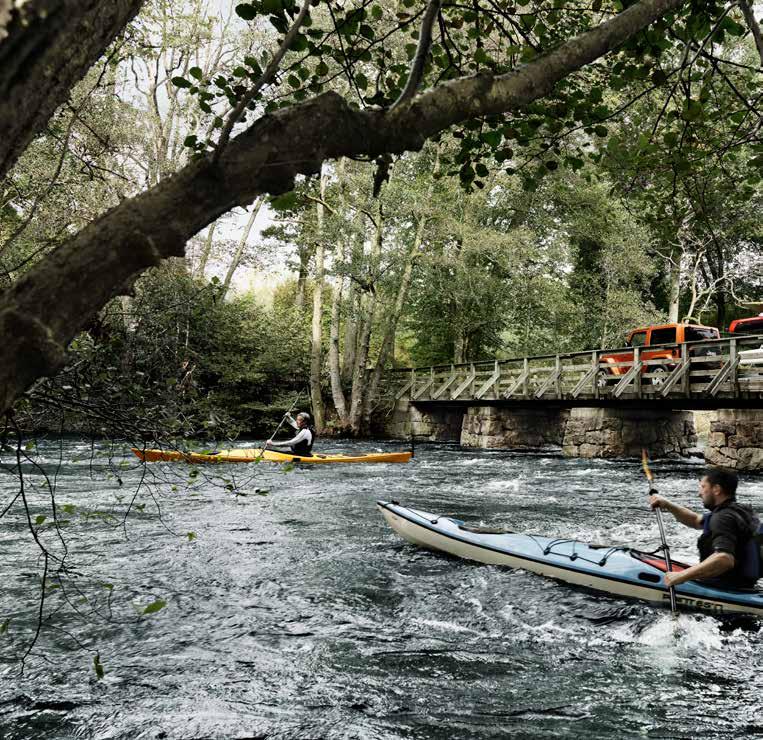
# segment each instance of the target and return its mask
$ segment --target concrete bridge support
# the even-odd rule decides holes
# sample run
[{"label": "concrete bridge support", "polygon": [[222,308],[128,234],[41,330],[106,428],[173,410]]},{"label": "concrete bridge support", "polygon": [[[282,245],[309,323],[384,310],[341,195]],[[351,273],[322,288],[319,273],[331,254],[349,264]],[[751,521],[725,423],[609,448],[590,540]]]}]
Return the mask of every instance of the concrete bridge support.
[{"label": "concrete bridge support", "polygon": [[464,409],[457,407],[439,406],[433,409],[421,410],[412,405],[406,398],[398,402],[389,415],[383,422],[383,433],[393,438],[400,439],[410,439],[412,434],[416,440],[441,441],[459,441],[461,432]]},{"label": "concrete bridge support", "polygon": [[752,471],[763,471],[763,411],[734,409],[713,411],[710,418],[710,433],[705,449],[705,458],[710,464],[734,469]]},{"label": "concrete bridge support", "polygon": [[564,409],[544,407],[533,409],[524,408],[518,409],[489,406],[481,407],[468,407],[463,419],[460,440],[462,445],[468,447],[522,449],[535,449],[550,445],[562,446],[565,427],[571,411]]},{"label": "concrete bridge support", "polygon": [[564,456],[591,458],[640,457],[642,449],[648,449],[650,456],[686,455],[698,445],[692,411],[615,408],[576,408],[572,410],[565,429],[562,447]]},{"label": "concrete bridge support", "polygon": [[[402,398],[389,415],[380,420],[379,433],[400,439],[409,439],[412,433],[418,439],[434,441],[459,441],[464,447],[520,449],[536,449],[548,446],[561,447],[564,456],[590,458],[639,457],[644,447],[653,458],[668,455],[687,455],[697,451],[698,441],[693,412],[689,410],[617,408],[563,408],[550,406],[526,407],[431,405],[418,408]],[[707,463],[741,470],[763,471],[763,411],[733,409],[710,412],[709,435],[704,451]]]}]

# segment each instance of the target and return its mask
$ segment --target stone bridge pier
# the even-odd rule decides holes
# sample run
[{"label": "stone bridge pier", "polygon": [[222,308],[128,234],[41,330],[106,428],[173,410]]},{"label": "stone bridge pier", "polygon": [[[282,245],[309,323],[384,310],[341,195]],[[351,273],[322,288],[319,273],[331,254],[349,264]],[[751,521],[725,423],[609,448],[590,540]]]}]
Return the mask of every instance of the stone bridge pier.
[{"label": "stone bridge pier", "polygon": [[[645,447],[653,457],[701,454],[694,414],[691,410],[621,407],[584,407],[568,408],[550,405],[518,406],[427,403],[415,405],[405,399],[399,401],[383,421],[379,432],[394,438],[408,439],[413,435],[418,440],[459,442],[463,447],[528,450],[551,446],[560,447],[564,456],[588,458],[639,457]],[[746,471],[763,471],[763,410],[722,409],[709,412],[709,429],[703,451],[708,464]]]},{"label": "stone bridge pier", "polygon": [[460,443],[465,446],[484,447],[536,448],[551,445],[561,446],[563,454],[570,457],[599,458],[632,457],[640,456],[642,448],[647,448],[652,456],[686,455],[697,446],[697,440],[692,413],[687,411],[610,408],[562,408],[520,409],[493,407],[470,407],[465,415]]}]

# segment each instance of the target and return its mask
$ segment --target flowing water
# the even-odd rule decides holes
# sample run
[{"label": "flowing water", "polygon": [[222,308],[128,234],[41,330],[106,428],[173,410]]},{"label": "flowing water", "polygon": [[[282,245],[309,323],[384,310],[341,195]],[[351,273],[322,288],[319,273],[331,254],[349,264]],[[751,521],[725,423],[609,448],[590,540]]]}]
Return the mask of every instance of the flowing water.
[{"label": "flowing water", "polygon": [[[651,548],[659,543],[655,518],[645,505],[646,487],[638,462],[570,460],[557,455],[468,450],[446,445],[421,446],[409,465],[315,466],[287,471],[276,465],[195,467],[163,463],[143,467],[126,450],[69,439],[44,441],[22,466],[31,519],[47,517],[38,527],[42,543],[60,557],[66,544],[68,571],[45,595],[43,628],[21,675],[19,661],[36,629],[40,577],[44,563],[30,538],[20,498],[0,523],[0,738],[572,738],[733,738],[762,736],[760,657],[763,634],[693,613],[674,618],[663,609],[586,592],[524,572],[476,564],[416,549],[390,532],[373,502],[393,498],[415,507],[520,531]],[[697,509],[698,461],[654,464],[660,493]],[[692,559],[696,534],[665,517],[674,557]],[[11,455],[3,454],[0,513],[19,490]],[[743,478],[739,496],[763,511],[763,478]],[[322,450],[396,449],[393,443],[326,442]],[[58,503],[63,542],[50,526],[50,488]],[[94,663],[96,653],[105,674],[99,680]]]}]

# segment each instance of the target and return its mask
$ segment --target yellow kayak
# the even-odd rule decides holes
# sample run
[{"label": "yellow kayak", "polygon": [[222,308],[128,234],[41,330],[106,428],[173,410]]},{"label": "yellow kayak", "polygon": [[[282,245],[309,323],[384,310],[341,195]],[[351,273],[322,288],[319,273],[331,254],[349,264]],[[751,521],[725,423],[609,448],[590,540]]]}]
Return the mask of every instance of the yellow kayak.
[{"label": "yellow kayak", "polygon": [[261,460],[279,463],[298,463],[313,464],[336,463],[407,463],[414,454],[410,451],[385,453],[371,453],[362,455],[316,454],[309,456],[298,456],[273,450],[252,448],[227,450],[206,454],[167,450],[131,448],[133,453],[144,462],[175,461],[191,463],[249,463]]}]

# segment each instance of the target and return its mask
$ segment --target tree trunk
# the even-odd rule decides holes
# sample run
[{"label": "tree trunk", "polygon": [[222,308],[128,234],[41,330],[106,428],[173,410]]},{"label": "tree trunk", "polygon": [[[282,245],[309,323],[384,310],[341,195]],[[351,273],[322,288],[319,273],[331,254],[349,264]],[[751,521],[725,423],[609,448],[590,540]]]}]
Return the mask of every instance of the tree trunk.
[{"label": "tree trunk", "polygon": [[370,257],[368,274],[369,288],[365,296],[366,300],[361,302],[361,306],[366,305],[361,312],[360,332],[357,357],[354,366],[350,408],[350,428],[354,434],[359,434],[361,430],[362,418],[365,396],[367,389],[367,377],[366,368],[368,360],[371,334],[373,327],[376,303],[376,292],[374,284],[380,262],[383,237],[383,213],[381,201],[379,199],[375,229],[375,236]]},{"label": "tree trunk", "polygon": [[315,426],[320,433],[324,423],[324,412],[321,388],[322,353],[322,299],[324,279],[324,208],[323,204],[327,180],[325,169],[321,174],[320,185],[320,201],[317,205],[317,240],[315,252],[315,282],[313,294],[313,306],[311,352],[310,388]]},{"label": "tree trunk", "polygon": [[342,359],[342,382],[346,385],[350,383],[353,376],[357,351],[358,337],[358,331],[357,318],[360,313],[360,294],[354,282],[350,282],[350,286],[346,302],[348,310],[346,315]]},{"label": "tree trunk", "polygon": [[220,296],[221,300],[224,299],[228,291],[233,275],[240,264],[252,229],[263,203],[265,199],[261,198],[256,201],[246,225],[224,279],[221,290]]},{"label": "tree trunk", "polygon": [[681,260],[682,256],[680,251],[674,258],[670,265],[669,274],[670,286],[669,295],[668,318],[668,323],[677,323],[679,319],[680,301],[681,269]]},{"label": "tree trunk", "polygon": [[199,263],[196,269],[195,274],[197,277],[203,279],[207,263],[212,249],[214,232],[218,221],[214,221],[209,227],[200,258]]},{"label": "tree trunk", "polygon": [[347,414],[346,402],[341,375],[339,341],[342,296],[344,285],[344,279],[340,278],[335,285],[332,300],[329,354],[329,368],[333,403],[339,418],[340,427],[345,427],[349,425]]},{"label": "tree trunk", "polygon": [[301,314],[304,310],[309,261],[314,251],[308,246],[304,245],[297,248],[299,263],[297,283],[297,287],[294,306],[297,312]]}]

